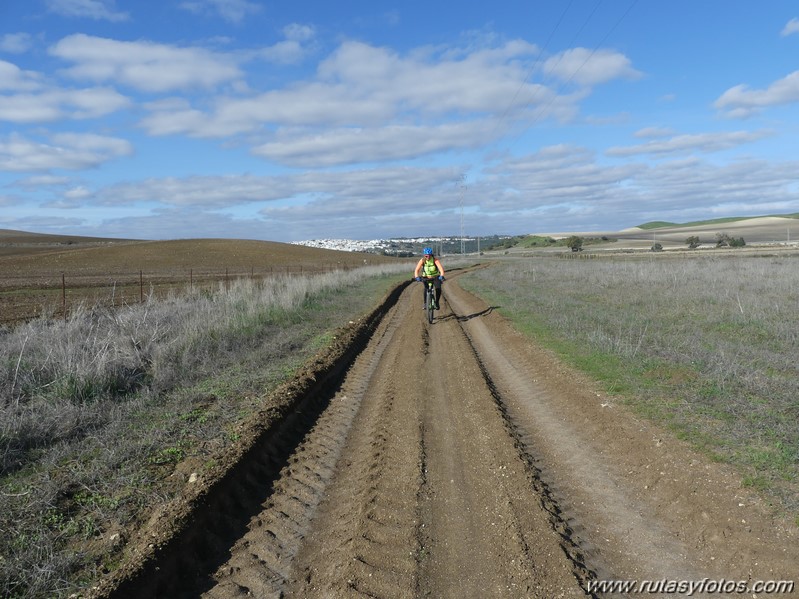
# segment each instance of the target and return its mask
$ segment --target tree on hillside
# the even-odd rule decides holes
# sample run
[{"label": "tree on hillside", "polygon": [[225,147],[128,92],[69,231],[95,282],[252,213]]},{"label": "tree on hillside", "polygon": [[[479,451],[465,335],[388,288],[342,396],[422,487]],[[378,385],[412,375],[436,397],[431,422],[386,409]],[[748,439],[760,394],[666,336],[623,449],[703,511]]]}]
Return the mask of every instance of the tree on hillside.
[{"label": "tree on hillside", "polygon": [[743,237],[735,238],[726,233],[716,233],[716,247],[744,247],[746,243]]},{"label": "tree on hillside", "polygon": [[570,248],[572,252],[577,252],[582,250],[583,238],[575,235],[573,235],[565,240],[565,245]]},{"label": "tree on hillside", "polygon": [[695,249],[701,245],[701,241],[699,237],[697,236],[689,236],[685,241],[685,242],[688,246],[691,249]]}]

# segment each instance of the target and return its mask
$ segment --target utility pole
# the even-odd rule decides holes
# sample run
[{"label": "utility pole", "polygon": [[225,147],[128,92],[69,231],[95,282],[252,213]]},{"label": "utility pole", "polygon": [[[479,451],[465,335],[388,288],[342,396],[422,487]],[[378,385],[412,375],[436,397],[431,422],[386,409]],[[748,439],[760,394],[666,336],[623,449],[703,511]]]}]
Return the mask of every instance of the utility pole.
[{"label": "utility pole", "polygon": [[460,178],[460,233],[461,251],[461,255],[465,254],[464,225],[464,197],[467,186],[465,185],[466,175],[467,174],[463,173]]}]

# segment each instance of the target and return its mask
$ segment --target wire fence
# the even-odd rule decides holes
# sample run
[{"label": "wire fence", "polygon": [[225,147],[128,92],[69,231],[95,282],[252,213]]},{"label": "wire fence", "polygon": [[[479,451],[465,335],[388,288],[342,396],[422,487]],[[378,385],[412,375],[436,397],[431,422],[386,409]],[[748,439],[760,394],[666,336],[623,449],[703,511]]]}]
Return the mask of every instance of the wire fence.
[{"label": "wire fence", "polygon": [[235,281],[246,279],[263,280],[278,276],[306,276],[353,269],[357,266],[340,264],[296,265],[269,265],[261,267],[212,269],[208,268],[163,271],[142,269],[109,273],[65,272],[24,276],[0,274],[0,324],[15,324],[43,316],[54,318],[66,318],[71,308],[77,305],[104,305],[116,307],[145,302],[150,296],[164,297],[170,293],[188,293],[218,290],[221,286],[227,291]]}]

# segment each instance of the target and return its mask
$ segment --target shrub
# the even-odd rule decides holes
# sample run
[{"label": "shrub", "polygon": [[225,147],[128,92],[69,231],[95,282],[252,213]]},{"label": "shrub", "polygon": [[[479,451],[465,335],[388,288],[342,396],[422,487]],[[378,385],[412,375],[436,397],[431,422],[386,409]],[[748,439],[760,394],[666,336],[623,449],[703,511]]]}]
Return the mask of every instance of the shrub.
[{"label": "shrub", "polygon": [[716,238],[717,238],[716,247],[744,247],[746,243],[743,237],[735,238],[726,233],[717,233]]},{"label": "shrub", "polygon": [[572,252],[577,252],[582,250],[582,246],[584,242],[583,238],[579,236],[573,235],[566,239],[565,243],[566,247],[570,248]]}]

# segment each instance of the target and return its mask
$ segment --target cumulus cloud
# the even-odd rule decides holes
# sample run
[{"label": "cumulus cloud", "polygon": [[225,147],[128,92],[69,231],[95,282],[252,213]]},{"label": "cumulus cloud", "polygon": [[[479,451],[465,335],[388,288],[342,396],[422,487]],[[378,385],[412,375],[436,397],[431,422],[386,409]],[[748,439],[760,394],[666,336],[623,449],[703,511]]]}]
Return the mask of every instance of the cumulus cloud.
[{"label": "cumulus cloud", "polygon": [[93,134],[65,133],[54,135],[49,143],[34,141],[15,133],[0,139],[0,171],[23,172],[40,172],[55,169],[78,170],[96,167],[110,160],[132,154],[134,147],[126,140]]},{"label": "cumulus cloud", "polygon": [[[440,151],[470,149],[509,131],[551,118],[564,122],[574,118],[579,101],[587,95],[589,88],[566,95],[530,79],[524,62],[539,55],[538,47],[517,39],[493,45],[487,42],[463,48],[423,48],[405,54],[357,41],[345,41],[319,63],[315,77],[263,93],[242,97],[218,97],[210,108],[201,107],[185,99],[169,98],[147,104],[148,114],[140,123],[152,135],[184,135],[203,138],[221,138],[248,134],[254,154],[284,165],[307,168],[413,158]],[[600,52],[570,55],[566,62],[580,58],[588,64],[580,83],[595,85],[619,77],[636,76],[625,57],[613,52]],[[306,40],[314,32],[293,25],[285,35]]]},{"label": "cumulus cloud", "polygon": [[231,57],[211,52],[203,48],[179,47],[143,41],[132,42],[120,41],[81,34],[74,34],[64,38],[50,48],[51,55],[75,64],[63,72],[74,79],[97,81],[109,81],[127,85],[146,92],[162,92],[195,88],[209,88],[238,79],[243,75]]},{"label": "cumulus cloud", "polygon": [[727,90],[715,101],[714,106],[731,118],[747,118],[768,107],[799,102],[799,71],[795,71],[782,79],[776,81],[764,90],[751,89],[747,85],[741,84]]},{"label": "cumulus cloud", "polygon": [[[183,132],[191,135],[212,137],[240,133],[266,123],[288,126],[365,126],[386,124],[405,114],[429,116],[457,112],[463,114],[500,112],[508,107],[509,100],[517,96],[515,108],[524,107],[531,96],[548,101],[553,94],[534,84],[522,84],[526,73],[514,60],[532,50],[530,46],[517,44],[500,52],[477,51],[462,59],[434,59],[415,56],[404,57],[385,49],[358,42],[346,42],[320,64],[316,79],[246,98],[223,98],[218,101],[214,112],[192,122]],[[145,120],[151,133],[158,134],[157,127],[170,120],[165,110],[158,110],[163,118]],[[178,118],[187,116],[184,106],[176,111]]]},{"label": "cumulus cloud", "polygon": [[53,89],[46,89],[36,93],[22,93],[11,95],[0,95],[0,120],[19,124],[52,122],[62,119],[88,119],[107,115],[130,105],[130,100],[114,90],[106,88],[88,88],[75,90]]},{"label": "cumulus cloud", "polygon": [[602,50],[592,51],[585,48],[575,48],[563,52],[546,60],[543,65],[543,72],[548,76],[553,76],[565,82],[572,82],[585,86],[596,86],[618,78],[631,79],[641,78],[642,74],[631,66],[630,60],[622,54],[611,50]]},{"label": "cumulus cloud", "polygon": [[113,22],[118,22],[127,20],[130,16],[126,13],[115,10],[115,0],[46,0],[48,9],[52,12],[63,16],[72,17],[88,18],[96,20],[105,20]]},{"label": "cumulus cloud", "polygon": [[12,63],[0,60],[0,92],[17,91],[28,91],[40,88],[42,85],[42,78],[37,73],[30,71],[24,71]]},{"label": "cumulus cloud", "polygon": [[188,0],[181,3],[180,7],[195,14],[213,17],[220,17],[232,23],[239,23],[245,18],[250,15],[256,14],[262,10],[262,6],[256,3],[245,0]]}]

